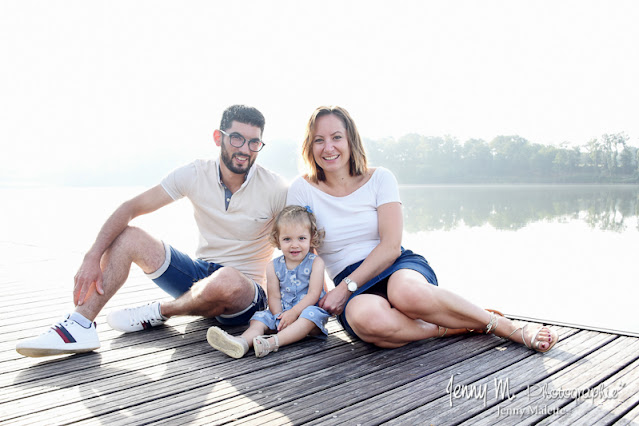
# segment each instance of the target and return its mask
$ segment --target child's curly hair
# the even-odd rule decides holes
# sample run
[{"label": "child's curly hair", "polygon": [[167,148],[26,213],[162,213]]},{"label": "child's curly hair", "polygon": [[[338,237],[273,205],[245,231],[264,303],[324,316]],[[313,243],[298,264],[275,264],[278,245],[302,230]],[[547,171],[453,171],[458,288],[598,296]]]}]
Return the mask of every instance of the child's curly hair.
[{"label": "child's curly hair", "polygon": [[325,234],[324,230],[318,229],[316,217],[308,206],[289,205],[282,210],[277,216],[274,223],[270,236],[270,243],[275,247],[280,249],[279,240],[280,229],[282,224],[295,222],[304,224],[309,226],[311,238],[310,245],[312,247],[319,247],[323,239]]}]

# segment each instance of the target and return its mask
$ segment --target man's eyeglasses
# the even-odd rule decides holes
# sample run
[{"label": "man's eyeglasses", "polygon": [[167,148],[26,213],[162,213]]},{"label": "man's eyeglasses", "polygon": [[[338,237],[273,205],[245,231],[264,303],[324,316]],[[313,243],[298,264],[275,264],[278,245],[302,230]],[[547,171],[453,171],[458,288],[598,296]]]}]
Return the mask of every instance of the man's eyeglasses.
[{"label": "man's eyeglasses", "polygon": [[[233,133],[229,134],[222,130],[219,131],[230,138],[230,143],[233,147],[240,148],[246,143],[246,138],[241,135],[242,134],[237,133]],[[255,152],[259,152],[265,145],[265,143],[259,139],[252,139],[248,141],[248,147],[250,151]]]}]

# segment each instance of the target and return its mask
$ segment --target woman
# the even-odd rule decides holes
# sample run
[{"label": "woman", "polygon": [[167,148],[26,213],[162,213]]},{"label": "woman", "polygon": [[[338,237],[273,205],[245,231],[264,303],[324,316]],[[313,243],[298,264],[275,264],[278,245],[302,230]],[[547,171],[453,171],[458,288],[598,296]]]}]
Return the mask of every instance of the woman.
[{"label": "woman", "polygon": [[397,182],[391,172],[383,168],[369,168],[361,139],[354,122],[346,110],[339,107],[319,107],[312,115],[308,123],[302,150],[303,160],[308,170],[307,174],[295,179],[289,190],[287,203],[310,207],[316,215],[319,227],[325,230],[325,240],[317,252],[325,260],[327,272],[336,285],[320,302],[320,306],[330,313],[338,315],[338,319],[347,331],[365,341],[384,348],[393,348],[426,338],[465,333],[474,329],[508,338],[540,352],[549,351],[559,339],[556,332],[546,327],[528,325],[518,327],[510,320],[480,308],[452,292],[438,287],[435,273],[423,257],[401,247],[403,220]]}]

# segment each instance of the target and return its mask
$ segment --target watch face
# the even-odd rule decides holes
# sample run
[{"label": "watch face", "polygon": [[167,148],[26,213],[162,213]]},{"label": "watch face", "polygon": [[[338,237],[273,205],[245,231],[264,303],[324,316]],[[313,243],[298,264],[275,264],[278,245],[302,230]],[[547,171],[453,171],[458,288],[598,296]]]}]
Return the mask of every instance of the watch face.
[{"label": "watch face", "polygon": [[349,291],[354,292],[358,289],[356,288],[358,288],[356,283],[350,280],[349,280],[347,284],[347,287]]}]

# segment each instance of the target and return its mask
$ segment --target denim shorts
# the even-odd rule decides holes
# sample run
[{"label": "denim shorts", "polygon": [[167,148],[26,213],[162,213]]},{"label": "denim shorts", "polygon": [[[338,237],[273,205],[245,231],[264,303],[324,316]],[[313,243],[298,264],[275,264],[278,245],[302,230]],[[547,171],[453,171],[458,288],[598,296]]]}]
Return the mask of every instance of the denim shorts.
[{"label": "denim shorts", "polygon": [[[174,298],[178,298],[189,290],[194,283],[209,276],[224,265],[192,258],[163,242],[165,249],[165,262],[156,272],[146,275],[151,279],[163,290]],[[255,289],[255,295],[251,304],[245,309],[240,312],[228,315],[221,315],[214,318],[223,325],[237,325],[248,324],[252,316],[256,312],[267,308],[267,298],[264,289],[252,279]]]},{"label": "denim shorts", "polygon": [[[395,272],[402,269],[409,269],[417,271],[425,277],[429,284],[437,286],[438,282],[434,271],[424,257],[402,247],[400,255],[391,266],[378,275],[359,287],[349,298],[344,307],[344,311],[336,317],[344,329],[353,336],[358,337],[349,325],[346,319],[345,312],[346,306],[351,299],[356,296],[363,293],[374,294],[387,298],[387,285],[389,277]],[[347,276],[360,266],[363,260],[346,267],[340,274],[335,277],[334,282],[336,286]]]}]

